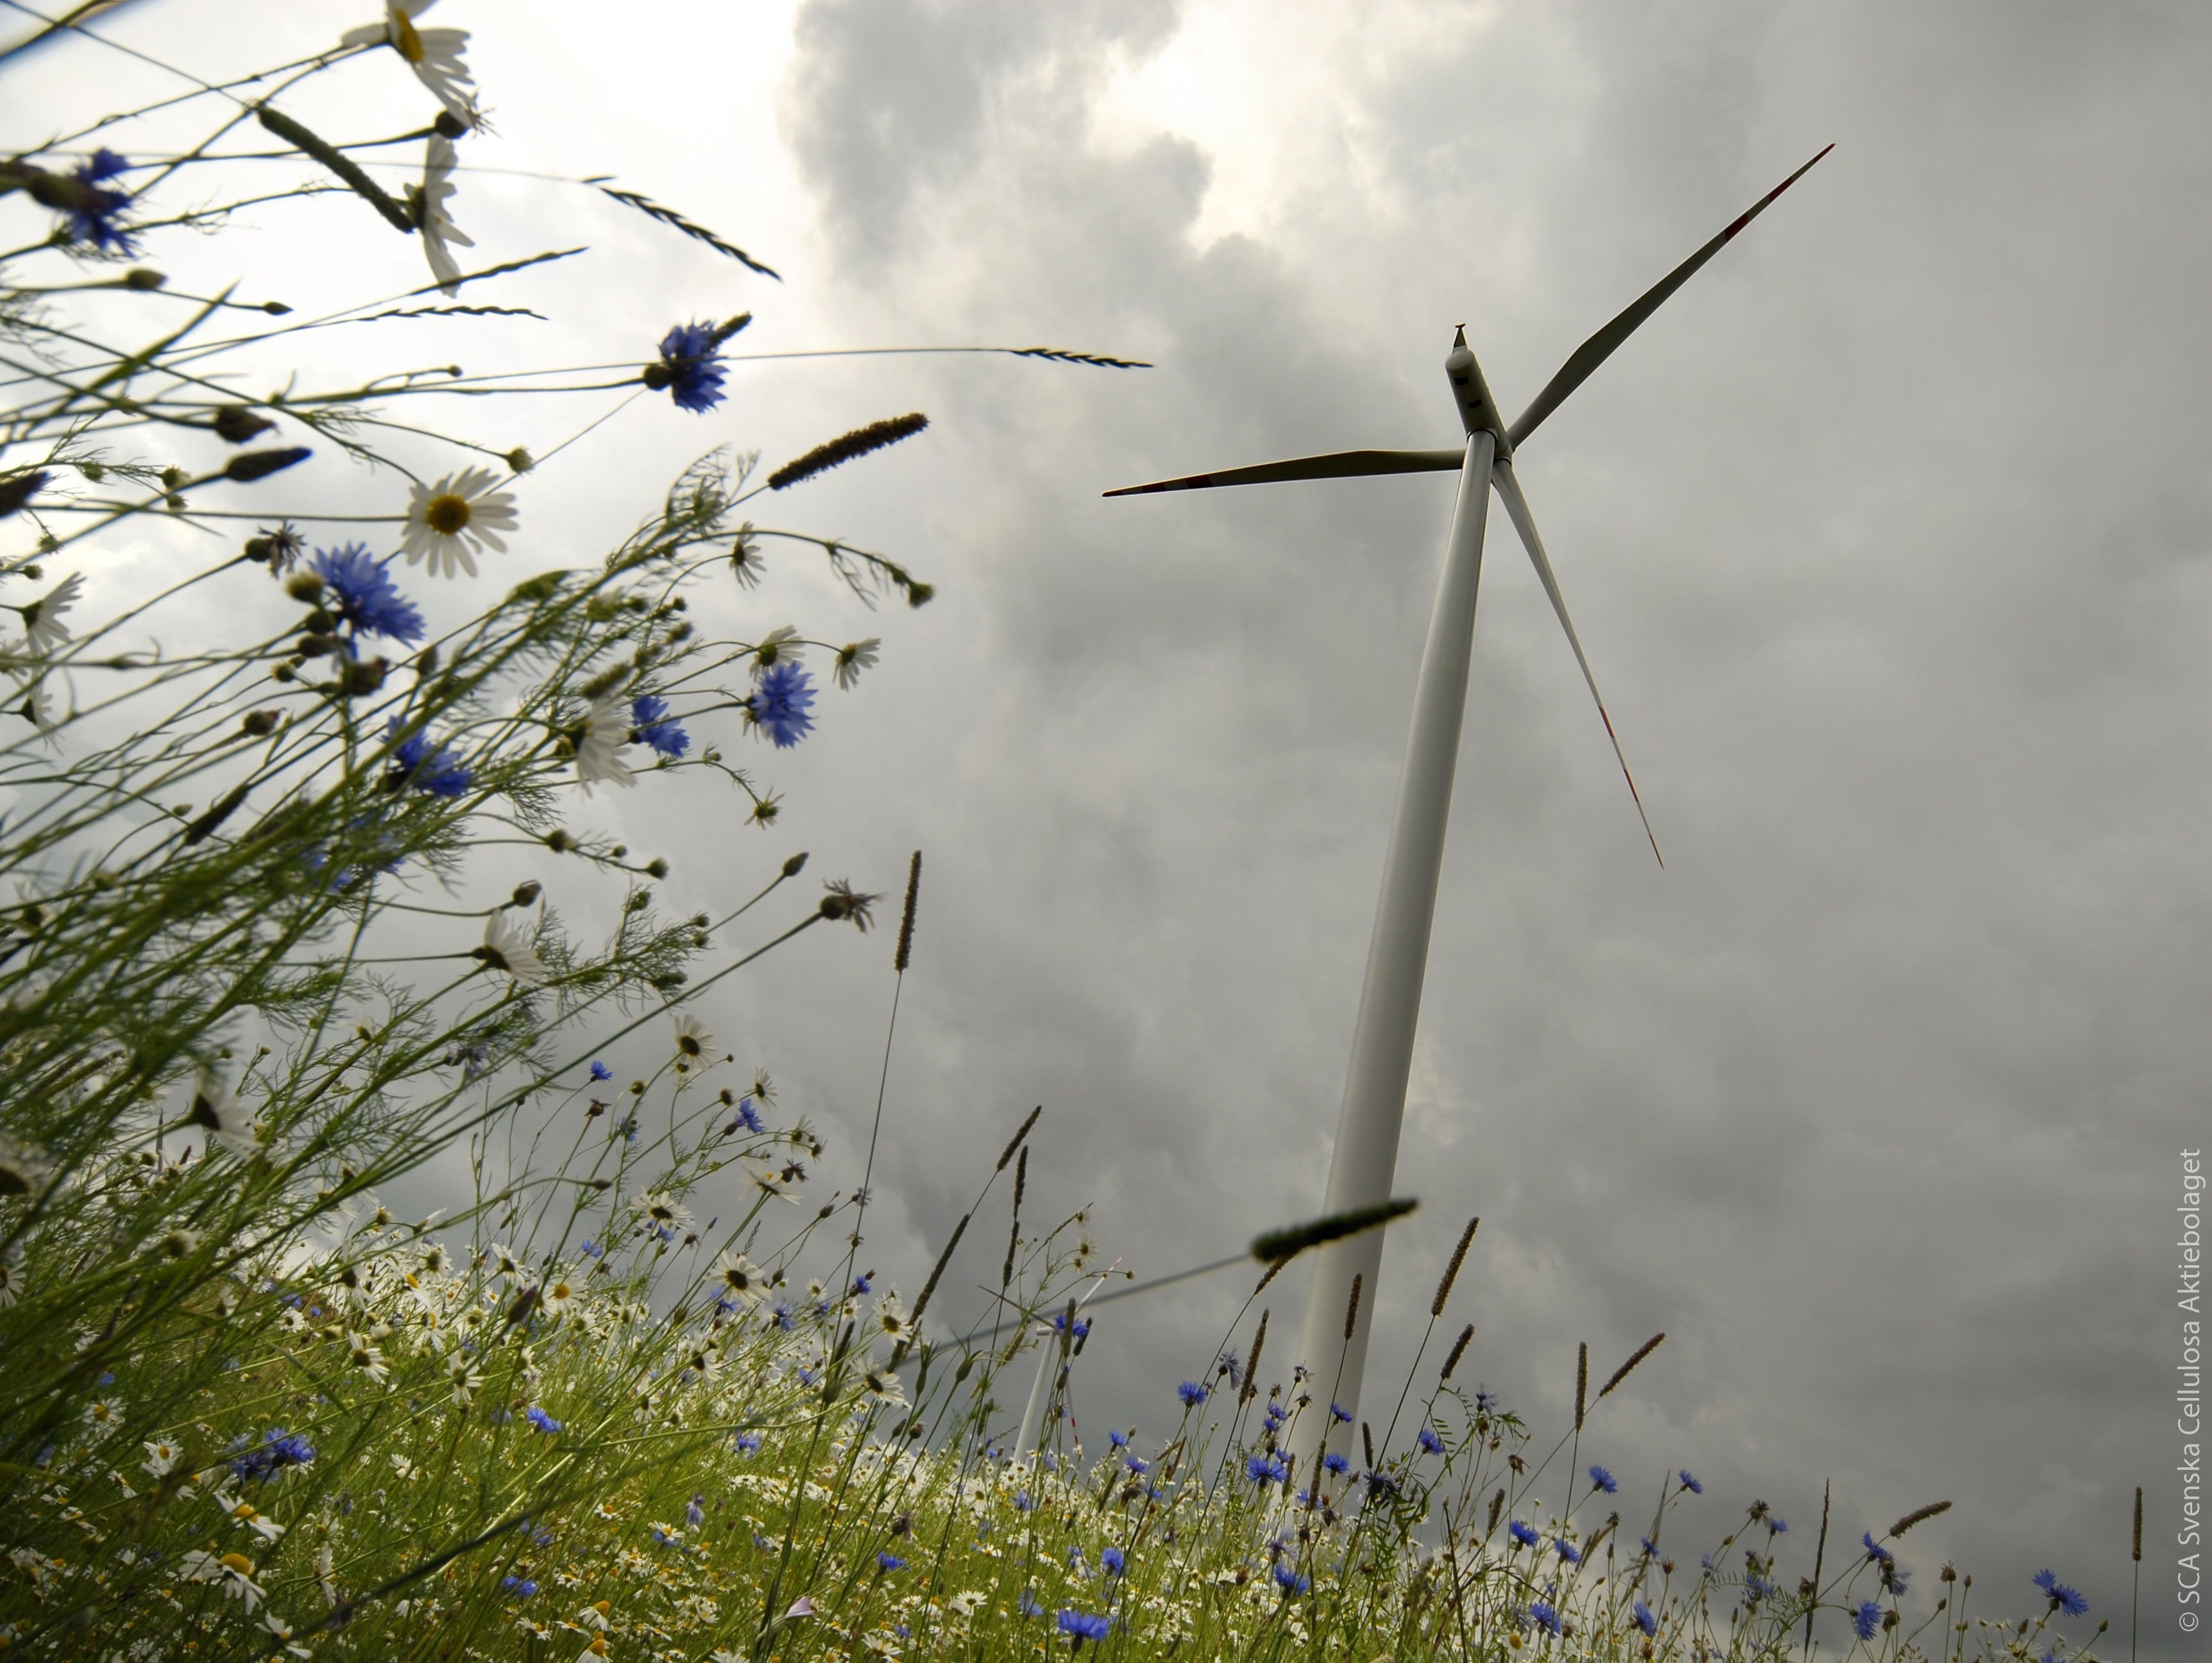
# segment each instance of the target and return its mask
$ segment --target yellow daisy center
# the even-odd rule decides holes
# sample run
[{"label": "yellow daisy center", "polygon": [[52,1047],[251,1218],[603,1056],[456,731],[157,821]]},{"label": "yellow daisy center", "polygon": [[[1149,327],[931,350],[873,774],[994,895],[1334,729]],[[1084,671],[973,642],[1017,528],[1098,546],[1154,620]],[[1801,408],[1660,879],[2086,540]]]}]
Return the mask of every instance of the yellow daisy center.
[{"label": "yellow daisy center", "polygon": [[469,524],[471,514],[471,505],[465,497],[449,493],[432,497],[424,510],[425,523],[430,530],[444,536],[454,536]]}]

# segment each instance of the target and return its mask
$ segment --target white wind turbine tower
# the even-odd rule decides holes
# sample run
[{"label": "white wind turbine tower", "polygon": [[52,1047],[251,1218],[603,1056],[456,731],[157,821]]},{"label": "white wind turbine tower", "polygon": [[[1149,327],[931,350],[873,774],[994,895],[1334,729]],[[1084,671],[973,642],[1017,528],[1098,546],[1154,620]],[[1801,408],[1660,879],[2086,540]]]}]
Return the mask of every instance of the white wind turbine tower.
[{"label": "white wind turbine tower", "polygon": [[[1640,813],[1644,812],[1516,477],[1511,458],[1544,419],[1690,277],[1833,147],[1815,155],[1583,344],[1514,423],[1504,424],[1461,328],[1445,364],[1466,434],[1462,447],[1430,451],[1351,451],[1182,478],[1103,493],[1114,496],[1253,484],[1435,471],[1460,474],[1458,495],[1418,679],[1412,724],[1358,1011],[1323,1211],[1330,1214],[1383,1203],[1390,1195],[1468,680],[1479,573],[1490,488],[1497,487],[1589,684]],[[1297,1361],[1308,1369],[1311,1403],[1293,1424],[1290,1448],[1305,1477],[1330,1428],[1329,1406],[1339,1404],[1356,1423],[1385,1232],[1375,1230],[1322,1248],[1316,1264]],[[1352,1331],[1345,1331],[1355,1279],[1363,1288]]]}]

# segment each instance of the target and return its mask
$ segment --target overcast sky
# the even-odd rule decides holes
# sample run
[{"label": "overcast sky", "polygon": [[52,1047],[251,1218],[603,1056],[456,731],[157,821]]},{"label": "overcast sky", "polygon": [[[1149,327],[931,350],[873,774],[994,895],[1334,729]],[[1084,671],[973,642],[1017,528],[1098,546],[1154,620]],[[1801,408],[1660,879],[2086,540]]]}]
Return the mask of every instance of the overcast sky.
[{"label": "overcast sky", "polygon": [[[1101,502],[1106,487],[1322,449],[1457,443],[1442,359],[1462,321],[1502,403],[1516,411],[1583,338],[1825,143],[1838,148],[1553,417],[1517,464],[1668,861],[1656,870],[1569,649],[1496,513],[1398,1185],[1425,1203],[1387,1251],[1372,1392],[1401,1380],[1441,1259],[1469,1213],[1485,1221],[1454,1314],[1480,1325],[1468,1370],[1551,1431],[1568,1414],[1577,1341],[1604,1371],[1657,1329],[1670,1337],[1584,1439],[1644,1504],[1670,1465],[1698,1471],[1713,1538],[1757,1495],[1809,1536],[1830,1477],[1844,1541],[1937,1499],[1958,1504],[1907,1544],[1924,1590],[1954,1555],[1998,1614],[2027,1614],[2047,1563],[2125,1630],[2132,1488],[2148,1491],[2143,1654],[2184,1655],[2172,1605],[2176,1153],[2206,1130],[2212,493],[2204,464],[2212,15],[2191,4],[1687,5],[811,0],[800,5],[445,3],[432,21],[464,25],[500,137],[468,143],[479,164],[621,177],[775,265],[776,285],[570,186],[477,174],[455,207],[488,259],[588,241],[592,254],[511,288],[556,321],[473,340],[470,362],[642,358],[670,322],[752,308],[751,346],[1048,344],[1152,361],[1143,373],[917,357],[743,369],[711,417],[645,404],[523,484],[524,539],[489,584],[599,555],[691,454],[727,442],[782,458],[859,421],[923,409],[927,436],[771,504],[778,521],[890,551],[940,588],[927,610],[871,615],[788,553],[760,597],[725,596],[729,627],[885,637],[884,664],[763,772],[789,794],[775,832],[738,831],[730,797],[691,777],[579,812],[674,861],[676,894],[727,905],[802,846],[819,873],[895,891],[914,847],[927,865],[888,1094],[869,1258],[915,1285],[1009,1130],[1042,1101],[1031,1185],[1144,1276],[1213,1257],[1319,1204],[1451,480],[1436,475]],[[830,1136],[829,1182],[854,1179],[891,996],[888,940],[816,933],[709,1003],[709,1020]],[[1164,1428],[1244,1291],[1231,1276],[1103,1313],[1076,1377],[1082,1424]],[[336,270],[286,209],[253,235],[297,305],[413,283],[415,249],[361,227]],[[248,9],[176,1],[115,27],[210,72],[239,61],[205,27]],[[381,59],[300,116],[375,121],[423,102]],[[367,7],[268,7],[257,40],[313,46]],[[79,97],[112,64],[78,47],[49,56],[45,94]],[[545,448],[592,413],[503,416],[496,440]],[[1270,1297],[1294,1332],[1297,1284]]]}]

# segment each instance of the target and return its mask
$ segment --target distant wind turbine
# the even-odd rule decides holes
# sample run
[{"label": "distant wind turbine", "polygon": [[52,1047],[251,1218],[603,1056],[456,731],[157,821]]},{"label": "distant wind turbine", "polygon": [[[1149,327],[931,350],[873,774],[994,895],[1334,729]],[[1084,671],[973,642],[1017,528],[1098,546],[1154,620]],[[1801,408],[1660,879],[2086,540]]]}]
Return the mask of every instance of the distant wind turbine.
[{"label": "distant wind turbine", "polygon": [[[1191,476],[1103,493],[1116,496],[1255,484],[1437,471],[1458,472],[1458,494],[1418,680],[1411,730],[1356,1026],[1324,1208],[1330,1214],[1382,1203],[1390,1197],[1468,685],[1479,575],[1490,487],[1497,487],[1593,694],[1656,858],[1658,846],[1510,460],[1545,419],[1686,280],[1833,147],[1817,154],[1584,343],[1510,426],[1504,425],[1461,326],[1445,364],[1466,434],[1462,448],[1424,451],[1356,450]],[[1346,1411],[1346,1435],[1356,1422],[1384,1239],[1379,1230],[1322,1249],[1315,1270],[1298,1355],[1313,1401],[1291,1427],[1291,1453],[1304,1464],[1316,1460],[1332,1425],[1331,1404]],[[1355,1280],[1363,1289],[1350,1332],[1346,1328]]]}]

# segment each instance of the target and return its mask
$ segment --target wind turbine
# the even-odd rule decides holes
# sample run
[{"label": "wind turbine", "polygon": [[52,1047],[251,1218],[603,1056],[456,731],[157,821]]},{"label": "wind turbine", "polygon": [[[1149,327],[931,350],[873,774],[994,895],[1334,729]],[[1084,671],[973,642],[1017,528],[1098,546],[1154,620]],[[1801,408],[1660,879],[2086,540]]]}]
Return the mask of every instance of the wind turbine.
[{"label": "wind turbine", "polygon": [[[1505,425],[1461,326],[1445,364],[1466,436],[1462,448],[1423,451],[1351,451],[1180,478],[1103,493],[1114,496],[1288,481],[1427,472],[1457,472],[1459,489],[1418,680],[1410,735],[1369,954],[1323,1210],[1331,1213],[1379,1203],[1389,1198],[1401,1136],[1404,1103],[1467,691],[1488,493],[1497,488],[1591,690],[1656,858],[1659,849],[1512,465],[1512,456],[1548,416],[1682,284],[1833,147],[1829,145],[1808,161],[1590,338],[1570,358],[1516,421]],[[1292,1423],[1289,1449],[1300,1464],[1316,1461],[1334,1424],[1356,1425],[1385,1233],[1376,1230],[1322,1249],[1316,1267],[1297,1361],[1306,1368],[1311,1402]],[[1362,1291],[1347,1333],[1355,1280]]]}]

